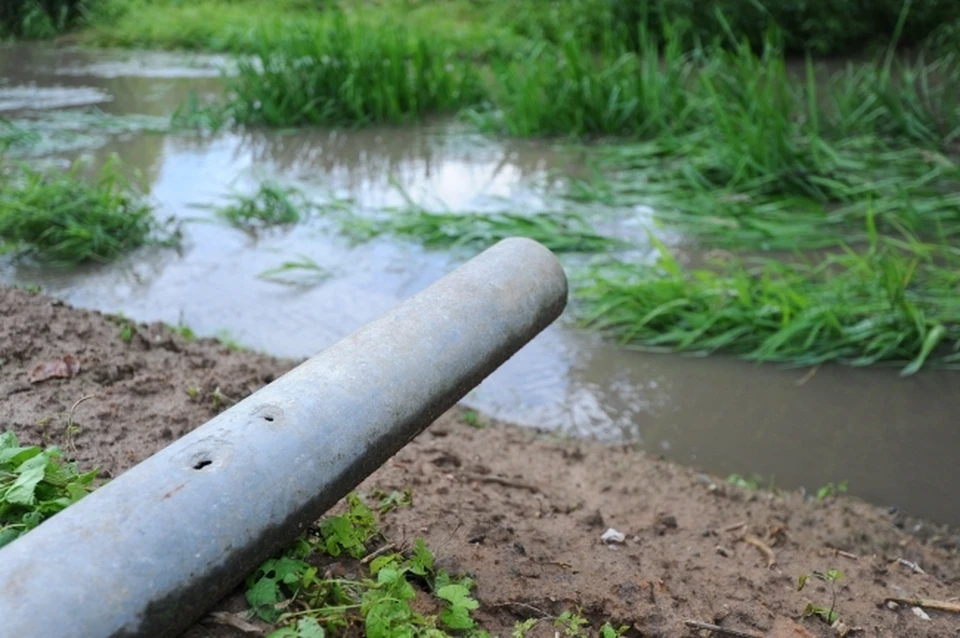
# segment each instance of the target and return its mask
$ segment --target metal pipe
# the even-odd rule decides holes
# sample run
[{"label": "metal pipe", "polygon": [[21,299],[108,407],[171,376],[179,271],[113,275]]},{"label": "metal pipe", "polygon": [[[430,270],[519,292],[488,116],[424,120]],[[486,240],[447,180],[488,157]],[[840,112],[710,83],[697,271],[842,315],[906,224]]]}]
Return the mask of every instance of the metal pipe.
[{"label": "metal pipe", "polygon": [[147,459],[0,551],[0,635],[4,638],[44,637],[83,638],[142,636],[153,638],[179,635],[266,559],[282,548],[556,318],[566,305],[567,283],[562,267],[548,250],[532,240],[514,238],[502,241],[408,300]]}]

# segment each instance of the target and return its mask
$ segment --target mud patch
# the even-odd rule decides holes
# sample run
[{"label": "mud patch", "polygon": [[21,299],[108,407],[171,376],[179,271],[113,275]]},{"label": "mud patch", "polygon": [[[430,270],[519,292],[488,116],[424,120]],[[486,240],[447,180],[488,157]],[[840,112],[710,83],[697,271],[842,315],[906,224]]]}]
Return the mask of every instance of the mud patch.
[{"label": "mud patch", "polygon": [[[883,602],[890,597],[950,600],[960,579],[957,537],[945,529],[844,497],[813,503],[799,494],[737,489],[714,477],[638,453],[634,448],[576,441],[484,420],[472,428],[457,408],[441,418],[366,481],[360,490],[413,490],[414,506],[388,514],[383,530],[400,548],[423,536],[442,567],[471,574],[476,580],[480,622],[495,635],[510,635],[515,621],[578,609],[591,620],[629,625],[631,636],[702,636],[684,622],[694,620],[769,636],[836,636],[821,620],[798,618],[807,603],[830,604],[830,587],[814,578],[801,593],[796,586],[799,575],[841,569],[836,608],[843,622],[869,636],[953,636],[960,617],[931,610],[926,621],[902,604],[892,608]],[[27,442],[59,445],[85,466],[99,465],[105,476],[115,476],[289,369],[294,364],[253,353],[233,352],[211,340],[190,341],[160,324],[134,326],[95,312],[72,309],[52,298],[0,287],[0,421]],[[39,364],[69,354],[81,364],[77,376],[30,383],[28,374]],[[256,634],[205,619],[188,636],[248,636]],[[219,612],[242,610],[242,597],[235,596],[219,605]],[[529,636],[554,636],[552,623],[544,621]],[[600,541],[610,527],[624,535],[623,543]],[[921,574],[897,559],[920,565]]]}]

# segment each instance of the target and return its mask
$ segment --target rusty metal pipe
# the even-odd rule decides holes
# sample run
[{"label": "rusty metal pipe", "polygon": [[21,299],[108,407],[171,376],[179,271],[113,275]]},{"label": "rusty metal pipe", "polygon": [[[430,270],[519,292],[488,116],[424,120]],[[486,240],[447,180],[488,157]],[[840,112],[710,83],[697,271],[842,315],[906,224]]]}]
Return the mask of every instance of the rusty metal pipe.
[{"label": "rusty metal pipe", "polygon": [[566,306],[567,282],[561,266],[546,248],[528,239],[505,239],[413,297],[147,459],[0,551],[0,638],[141,636],[153,638],[179,635],[266,559],[273,555],[554,320]]}]

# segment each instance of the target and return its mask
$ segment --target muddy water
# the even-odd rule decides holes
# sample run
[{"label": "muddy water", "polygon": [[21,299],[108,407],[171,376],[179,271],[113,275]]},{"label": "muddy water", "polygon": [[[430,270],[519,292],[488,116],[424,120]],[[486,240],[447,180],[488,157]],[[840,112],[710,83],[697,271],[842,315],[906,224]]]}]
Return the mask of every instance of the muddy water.
[{"label": "muddy water", "polygon": [[[113,152],[142,171],[161,214],[184,221],[185,241],[182,250],[144,250],[117,265],[54,273],[0,262],[0,280],[36,284],[76,305],[123,313],[140,320],[187,324],[203,336],[226,333],[246,346],[283,356],[302,357],[315,353],[424,287],[466,258],[465,254],[426,251],[410,244],[383,239],[355,246],[334,231],[322,216],[296,228],[252,237],[219,224],[199,205],[220,203],[229,192],[251,192],[264,177],[295,184],[320,202],[349,197],[360,212],[403,203],[394,182],[420,203],[463,210],[502,209],[529,211],[550,207],[550,175],[578,171],[581,159],[546,144],[490,141],[453,124],[356,132],[234,133],[208,137],[137,132],[137,126],[100,126],[79,136],[92,106],[108,116],[168,116],[190,90],[215,91],[222,59],[18,47],[0,49],[0,116],[31,118],[56,133],[43,154],[63,161],[86,157],[96,164]],[[873,501],[946,522],[960,523],[960,505],[949,491],[960,479],[953,451],[960,448],[954,375],[928,373],[901,380],[895,370],[791,370],[724,359],[653,355],[621,349],[562,322],[539,337],[470,395],[470,404],[502,418],[580,435],[637,442],[643,449],[722,474],[757,474],[781,487],[816,487],[848,479],[851,491]],[[257,274],[297,255],[308,255],[332,274],[317,285],[285,285],[259,279]],[[618,224],[620,234],[643,230],[635,225]]]}]

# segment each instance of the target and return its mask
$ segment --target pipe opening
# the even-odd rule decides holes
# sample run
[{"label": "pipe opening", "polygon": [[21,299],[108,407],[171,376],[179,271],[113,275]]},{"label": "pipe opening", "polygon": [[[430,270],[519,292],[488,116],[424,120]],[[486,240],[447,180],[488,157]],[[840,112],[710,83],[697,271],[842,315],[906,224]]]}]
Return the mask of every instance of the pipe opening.
[{"label": "pipe opening", "polygon": [[192,466],[194,470],[200,470],[212,464],[214,462],[210,459],[202,459]]}]

